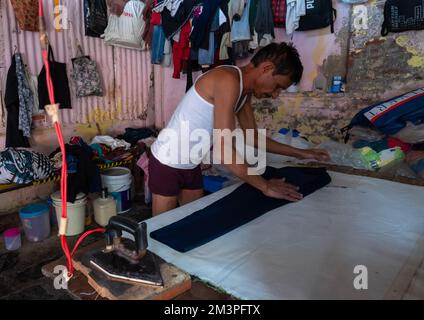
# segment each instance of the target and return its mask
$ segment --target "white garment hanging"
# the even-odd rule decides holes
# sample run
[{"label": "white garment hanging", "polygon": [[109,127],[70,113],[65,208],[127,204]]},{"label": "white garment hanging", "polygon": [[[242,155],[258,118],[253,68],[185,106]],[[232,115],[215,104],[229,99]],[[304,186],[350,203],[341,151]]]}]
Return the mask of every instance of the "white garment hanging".
[{"label": "white garment hanging", "polygon": [[287,8],[286,19],[286,31],[287,35],[291,35],[295,32],[294,31],[298,29],[299,25],[300,17],[305,15],[306,13],[306,8],[305,4],[306,4],[305,0],[287,0],[287,5],[286,3]]},{"label": "white garment hanging", "polygon": [[178,10],[180,6],[183,2],[183,0],[164,0],[156,5],[153,9],[154,12],[162,12],[166,7],[170,12],[172,17],[174,17]]}]

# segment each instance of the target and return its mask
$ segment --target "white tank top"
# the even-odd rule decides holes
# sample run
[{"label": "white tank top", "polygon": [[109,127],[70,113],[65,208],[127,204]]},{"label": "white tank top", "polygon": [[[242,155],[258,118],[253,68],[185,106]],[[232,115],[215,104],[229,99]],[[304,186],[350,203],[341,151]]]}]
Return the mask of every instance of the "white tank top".
[{"label": "white tank top", "polygon": [[[159,160],[162,164],[179,169],[192,169],[198,166],[207,155],[212,145],[214,122],[214,106],[203,98],[196,90],[194,84],[184,97],[177,107],[166,128],[160,132],[158,139],[151,145],[151,151],[155,158]],[[237,66],[219,66],[222,67],[230,67],[238,69],[240,80],[240,94],[234,109],[235,113],[239,112],[243,106],[247,97],[240,102],[243,90],[243,83],[242,72]],[[208,73],[205,73],[196,80],[196,83],[203,76]]]}]

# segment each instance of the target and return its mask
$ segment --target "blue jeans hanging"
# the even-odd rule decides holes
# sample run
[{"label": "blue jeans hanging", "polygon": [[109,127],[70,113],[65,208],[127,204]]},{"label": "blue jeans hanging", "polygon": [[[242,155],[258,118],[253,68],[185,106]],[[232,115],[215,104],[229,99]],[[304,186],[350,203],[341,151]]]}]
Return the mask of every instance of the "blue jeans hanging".
[{"label": "blue jeans hanging", "polygon": [[163,60],[164,56],[165,36],[165,34],[161,25],[154,25],[153,31],[152,44],[152,54],[151,58],[152,60],[152,64],[161,64]]}]

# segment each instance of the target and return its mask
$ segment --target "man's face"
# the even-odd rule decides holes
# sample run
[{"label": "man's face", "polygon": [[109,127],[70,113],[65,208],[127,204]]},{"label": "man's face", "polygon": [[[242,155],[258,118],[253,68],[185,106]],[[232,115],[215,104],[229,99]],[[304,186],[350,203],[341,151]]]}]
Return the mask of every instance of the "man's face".
[{"label": "man's face", "polygon": [[266,64],[264,65],[259,65],[261,72],[259,76],[256,80],[254,94],[255,97],[259,99],[266,98],[271,98],[275,99],[281,94],[281,90],[285,90],[293,84],[293,83],[289,75],[283,75],[273,74],[275,67],[271,64]]}]

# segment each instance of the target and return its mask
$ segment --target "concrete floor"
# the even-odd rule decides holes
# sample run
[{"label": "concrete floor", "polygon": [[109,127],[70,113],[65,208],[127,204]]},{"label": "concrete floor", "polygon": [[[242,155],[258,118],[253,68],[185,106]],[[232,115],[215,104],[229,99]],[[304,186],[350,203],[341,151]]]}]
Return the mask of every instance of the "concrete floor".
[{"label": "concrete floor", "polygon": [[[0,270],[0,300],[68,300],[72,299],[69,295],[66,290],[56,290],[53,285],[53,281],[44,277],[41,272],[42,266],[63,256],[59,240],[57,236],[57,228],[53,228],[50,237],[42,242],[32,243],[26,240],[22,233],[22,247],[15,255],[17,259],[15,264],[10,269],[3,271]],[[0,216],[0,235],[2,235],[4,230],[12,227],[21,226],[19,218],[17,213]],[[136,203],[129,215],[141,220],[145,220],[151,216],[151,209],[143,204]],[[101,238],[102,234],[92,234],[82,244],[83,247]],[[3,236],[1,236],[0,243],[0,262],[1,260],[1,255],[10,253],[5,249]],[[70,237],[69,241],[70,249],[76,243],[77,237]],[[85,228],[88,230],[98,226],[94,224]]]}]

